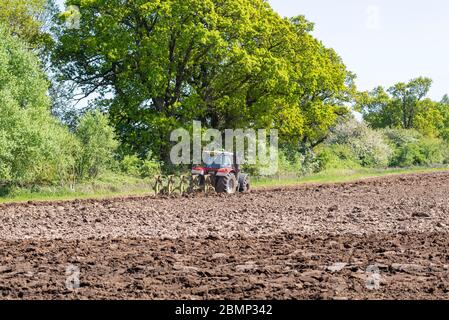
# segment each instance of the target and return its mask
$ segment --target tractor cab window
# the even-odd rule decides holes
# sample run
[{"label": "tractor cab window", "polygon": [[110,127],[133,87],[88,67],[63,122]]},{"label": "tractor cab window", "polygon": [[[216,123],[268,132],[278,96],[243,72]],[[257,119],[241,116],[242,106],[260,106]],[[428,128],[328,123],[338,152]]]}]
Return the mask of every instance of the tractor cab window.
[{"label": "tractor cab window", "polygon": [[223,155],[223,161],[222,163],[223,167],[231,167],[232,165],[232,161],[230,157],[231,156],[225,155]]},{"label": "tractor cab window", "polygon": [[210,168],[221,168],[222,161],[222,157],[221,155],[205,154],[203,160],[205,165]]},{"label": "tractor cab window", "polygon": [[217,169],[231,167],[232,165],[232,160],[230,156],[225,154],[205,154],[204,159],[204,163],[207,167]]}]

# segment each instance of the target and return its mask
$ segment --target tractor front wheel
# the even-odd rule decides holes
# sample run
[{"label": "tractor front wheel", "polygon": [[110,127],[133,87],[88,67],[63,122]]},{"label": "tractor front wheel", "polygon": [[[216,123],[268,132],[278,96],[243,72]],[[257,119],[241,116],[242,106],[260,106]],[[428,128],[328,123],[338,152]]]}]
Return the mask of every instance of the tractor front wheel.
[{"label": "tractor front wheel", "polygon": [[236,177],[234,174],[229,174],[227,175],[219,178],[217,182],[216,189],[217,192],[220,193],[234,194],[237,190],[238,184]]}]

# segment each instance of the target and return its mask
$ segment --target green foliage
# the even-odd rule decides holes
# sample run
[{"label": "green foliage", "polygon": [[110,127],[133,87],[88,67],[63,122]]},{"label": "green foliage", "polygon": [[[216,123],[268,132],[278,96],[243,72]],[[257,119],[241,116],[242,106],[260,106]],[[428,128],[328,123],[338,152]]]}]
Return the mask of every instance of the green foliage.
[{"label": "green foliage", "polygon": [[409,144],[417,143],[422,138],[422,134],[415,130],[411,129],[383,129],[382,132],[388,143],[394,148],[399,148],[404,145]]},{"label": "green foliage", "polygon": [[427,137],[415,130],[397,129],[387,129],[382,132],[387,141],[393,149],[394,152],[390,160],[390,166],[397,167],[424,166],[440,165],[446,163],[448,158],[448,148],[447,143],[440,139]]},{"label": "green foliage", "polygon": [[81,144],[82,148],[77,160],[77,174],[80,179],[97,177],[102,170],[107,169],[113,159],[114,153],[118,145],[113,128],[109,126],[108,117],[97,110],[86,114],[81,119],[75,133]]},{"label": "green foliage", "polygon": [[122,172],[135,177],[143,177],[141,178],[151,177],[161,174],[161,164],[158,162],[152,159],[151,154],[144,160],[142,160],[135,155],[128,155],[124,157],[120,164]]},{"label": "green foliage", "polygon": [[141,161],[137,155],[126,155],[120,164],[121,168],[122,171],[127,174],[133,176],[139,176],[140,174]]},{"label": "green foliage", "polygon": [[432,80],[428,78],[424,78],[420,77],[420,78],[413,79],[406,84],[404,83],[399,83],[390,88],[388,91],[391,95],[393,99],[393,103],[400,113],[401,117],[401,124],[403,128],[408,129],[414,128],[414,123],[416,114],[418,113],[419,103],[428,93],[432,84]]},{"label": "green foliage", "polygon": [[35,110],[31,107],[27,109],[20,108],[11,97],[1,91],[0,96],[0,181],[4,183],[25,184],[62,182],[71,180],[73,176],[74,157],[78,148],[77,142],[66,129],[60,126],[50,115],[47,110]]},{"label": "green foliage", "polygon": [[356,169],[361,167],[360,163],[354,154],[352,149],[347,145],[335,144],[333,145],[328,145],[320,148],[318,155],[319,171],[322,171],[334,169]]},{"label": "green foliage", "polygon": [[380,128],[394,128],[400,126],[401,118],[399,111],[393,105],[390,97],[383,87],[378,87],[370,92],[363,92],[358,94],[356,100],[357,103],[355,109],[362,112],[364,120],[373,128],[377,129]]},{"label": "green foliage", "polygon": [[425,98],[432,84],[432,80],[427,78],[416,78],[407,83],[399,83],[390,88],[386,91],[383,87],[379,87],[370,92],[364,92],[357,95],[357,99],[356,109],[362,112],[365,120],[372,128],[391,128],[414,129],[428,137],[440,137],[445,139],[449,138],[448,128],[449,122],[449,110],[448,105],[444,103],[445,98],[440,102],[436,102]]},{"label": "green foliage", "polygon": [[447,134],[447,128],[445,124],[449,122],[449,113],[447,113],[446,107],[437,102],[435,102],[429,99],[422,100],[418,103],[417,112],[415,118],[413,122],[413,127],[418,131],[424,135],[431,138],[442,137],[444,138]]},{"label": "green foliage", "polygon": [[399,167],[422,166],[438,165],[447,162],[447,151],[446,153],[447,146],[441,140],[428,138],[424,138],[415,142],[408,143],[401,146],[396,150],[391,162],[391,166]]},{"label": "green foliage", "polygon": [[293,152],[285,148],[278,151],[278,166],[277,171],[273,171],[272,169],[258,163],[252,165],[246,164],[243,168],[245,172],[250,174],[251,176],[258,177],[283,176],[281,177],[291,176],[298,177],[303,175],[306,168],[304,161],[305,157],[298,152],[291,153]]},{"label": "green foliage", "polygon": [[283,19],[264,0],[167,0],[137,0],[133,1],[109,0],[69,0],[67,4],[80,5],[82,19],[80,30],[68,30],[63,27],[67,14],[61,14],[58,42],[53,58],[65,80],[74,82],[83,88],[86,95],[94,91],[102,95],[96,103],[108,108],[120,139],[130,150],[142,156],[150,151],[160,159],[167,159],[170,145],[169,134],[175,128],[188,127],[192,119],[201,120],[203,124],[220,130],[230,128],[280,128],[281,139],[306,143],[312,145],[321,142],[338,117],[347,113],[345,105],[353,92],[353,75],[349,73],[338,55],[311,36],[312,25],[302,17]]},{"label": "green foliage", "polygon": [[151,158],[148,158],[142,162],[140,169],[140,176],[143,177],[153,177],[153,176],[161,174],[161,163]]},{"label": "green foliage", "polygon": [[69,134],[68,130],[59,125],[49,112],[49,102],[46,95],[47,85],[36,56],[29,52],[17,38],[10,36],[8,31],[0,27],[0,184],[25,184],[63,182],[73,178],[74,158],[78,148],[77,141]]},{"label": "green foliage", "polygon": [[303,157],[299,154],[292,155],[288,156],[285,151],[281,150],[281,152],[279,152],[279,169],[278,174],[282,176],[283,175],[294,175],[298,176],[302,175],[304,169],[303,164],[304,157]]},{"label": "green foliage", "polygon": [[25,49],[24,44],[13,37],[8,35],[8,31],[4,28],[0,26],[0,89],[3,93],[4,97],[8,96],[13,101],[21,108],[37,108],[44,109],[48,108],[49,102],[48,98],[46,94],[48,86],[37,58],[30,52]]},{"label": "green foliage", "polygon": [[[341,160],[345,169],[347,165],[355,162],[364,167],[387,167],[392,150],[386,142],[385,142],[381,133],[369,128],[366,124],[358,122],[353,119],[341,123],[334,128],[326,142],[328,148],[321,157],[328,169],[331,164],[337,164],[337,168],[339,167],[337,159]],[[333,152],[333,157],[328,154]]]},{"label": "green foliage", "polygon": [[33,48],[42,48],[42,47],[50,44],[52,40],[49,34],[45,32],[47,25],[51,19],[48,14],[48,10],[56,8],[53,0],[2,0],[0,3],[0,25],[4,25],[10,33],[12,35],[17,36]]},{"label": "green foliage", "polygon": [[440,120],[438,127],[439,137],[443,139],[444,141],[449,142],[449,97],[446,95],[441,102],[441,103],[437,104],[438,112],[440,116],[439,120]]}]

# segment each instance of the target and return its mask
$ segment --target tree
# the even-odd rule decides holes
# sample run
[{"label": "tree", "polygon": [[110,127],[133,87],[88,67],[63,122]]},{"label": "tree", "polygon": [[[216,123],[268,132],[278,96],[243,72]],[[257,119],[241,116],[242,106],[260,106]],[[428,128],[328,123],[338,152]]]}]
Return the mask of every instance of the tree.
[{"label": "tree", "polygon": [[410,129],[414,127],[414,123],[415,117],[418,112],[419,103],[428,93],[432,84],[432,79],[420,77],[412,80],[408,84],[403,83],[399,83],[395,85],[388,90],[393,98],[393,102],[400,111],[401,117],[401,123],[402,127],[406,129]]},{"label": "tree", "polygon": [[444,102],[445,98],[440,102],[436,102],[426,98],[432,83],[431,79],[419,77],[407,83],[399,83],[393,86],[386,91],[383,87],[379,87],[370,92],[362,92],[357,95],[356,109],[362,111],[364,119],[372,128],[390,128],[415,129],[425,136],[433,138],[440,137],[445,139],[449,139],[449,109]]},{"label": "tree", "polygon": [[88,178],[96,178],[100,172],[107,167],[107,164],[110,163],[118,144],[115,138],[114,130],[109,125],[108,117],[104,115],[99,111],[97,110],[86,114],[81,119],[75,133],[81,143],[81,151],[77,158],[77,174],[79,179]]},{"label": "tree", "polygon": [[52,40],[49,31],[52,19],[51,14],[56,11],[56,6],[54,0],[2,0],[0,3],[0,24],[3,24],[12,35],[17,36],[30,45],[33,49],[40,49],[50,44]]},{"label": "tree", "polygon": [[342,60],[333,49],[327,48],[310,34],[313,29],[313,24],[308,22],[302,15],[289,20],[295,33],[287,40],[283,39],[282,41],[289,44],[279,55],[285,57],[292,71],[289,79],[293,88],[289,99],[295,99],[280,114],[289,120],[278,123],[281,134],[285,133],[285,140],[296,142],[297,138],[302,148],[312,148],[323,142],[327,138],[330,128],[336,124],[338,118],[348,116],[349,110],[344,106],[352,100],[356,90],[354,82],[356,76],[347,70]]},{"label": "tree", "polygon": [[392,99],[383,87],[378,87],[370,92],[362,92],[357,95],[357,99],[356,110],[361,111],[364,119],[370,126],[377,129],[380,128],[395,128],[400,126],[401,118],[400,110],[392,103]]},{"label": "tree", "polygon": [[370,92],[362,92],[357,95],[356,110],[361,111],[366,121],[374,128],[397,128],[410,129],[415,127],[415,121],[417,116],[420,111],[421,103],[430,89],[432,83],[431,79],[421,77],[414,79],[407,83],[399,83],[393,86],[386,91],[383,87],[379,87]]},{"label": "tree", "polygon": [[19,106],[24,109],[29,108],[40,108],[45,109],[49,105],[49,100],[46,94],[48,85],[44,75],[41,70],[41,65],[34,55],[26,49],[24,43],[16,38],[9,35],[7,30],[0,25],[0,58],[1,62],[0,67],[2,71],[0,74],[0,90],[7,92],[11,99]]},{"label": "tree", "polygon": [[80,6],[82,17],[79,30],[64,29],[64,13],[60,22],[59,40],[53,57],[64,79],[75,83],[83,89],[82,97],[97,94],[96,105],[107,109],[121,141],[132,150],[144,155],[149,151],[162,157],[168,156],[169,136],[170,131],[181,126],[188,128],[193,119],[202,121],[204,125],[218,129],[237,128],[280,128],[283,139],[311,144],[319,142],[339,115],[345,112],[343,100],[347,101],[352,78],[336,53],[326,48],[309,34],[313,26],[302,17],[283,19],[263,0],[187,0],[138,0],[124,2],[120,0],[95,0],[87,1],[71,0],[66,3]]},{"label": "tree", "polygon": [[74,156],[77,152],[77,142],[71,134],[64,128],[50,115],[49,102],[47,95],[48,86],[40,67],[38,59],[32,52],[28,51],[25,44],[15,37],[11,36],[8,30],[0,26],[0,184],[25,184],[65,182],[72,178],[74,166]]},{"label": "tree", "polygon": [[442,111],[441,105],[439,102],[435,102],[430,99],[425,99],[417,103],[416,113],[413,122],[413,129],[415,129],[419,132],[428,137],[440,137],[445,129],[445,116]]},{"label": "tree", "polygon": [[[63,111],[65,105],[70,105],[69,97],[73,95],[71,91],[59,81],[51,69],[50,53],[54,42],[53,36],[54,18],[60,10],[54,0],[5,0],[0,3],[0,25],[3,25],[10,34],[21,39],[34,53],[36,53],[41,61],[41,67],[46,73],[51,82],[48,94],[51,98],[52,108],[54,115],[63,118],[70,118]],[[72,116],[70,119],[65,119],[69,124],[73,124]]]}]

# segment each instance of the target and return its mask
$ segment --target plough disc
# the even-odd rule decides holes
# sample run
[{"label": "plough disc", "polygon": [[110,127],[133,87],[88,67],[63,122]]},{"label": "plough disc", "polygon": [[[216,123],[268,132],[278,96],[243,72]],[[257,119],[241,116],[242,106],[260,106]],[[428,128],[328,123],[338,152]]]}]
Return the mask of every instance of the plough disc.
[{"label": "plough disc", "polygon": [[208,193],[215,191],[215,189],[213,185],[213,178],[209,175],[205,175],[207,176],[191,176],[190,179],[189,193],[193,193],[197,192]]},{"label": "plough disc", "polygon": [[172,175],[167,176],[157,175],[153,179],[152,189],[156,195],[172,195],[176,193],[180,195],[183,195],[187,193],[192,193],[198,191],[208,191],[211,189],[208,187],[205,188],[202,179],[198,176],[193,176],[189,177],[184,175],[180,176],[176,176]]},{"label": "plough disc", "polygon": [[188,190],[189,186],[189,181],[188,177],[183,175],[184,176],[180,176],[179,180],[179,184],[178,189],[181,195],[185,194]]},{"label": "plough disc", "polygon": [[157,175],[159,176],[155,176],[153,180],[154,180],[153,189],[156,195],[161,194],[164,187],[164,181],[163,176]]},{"label": "plough disc", "polygon": [[201,186],[201,181],[200,176],[190,176],[189,183],[189,187],[188,189],[189,193],[194,193],[200,190]]},{"label": "plough disc", "polygon": [[202,186],[202,191],[207,194],[208,193],[215,191],[215,189],[213,185],[213,179],[210,175],[206,175],[204,178],[204,182]]}]

